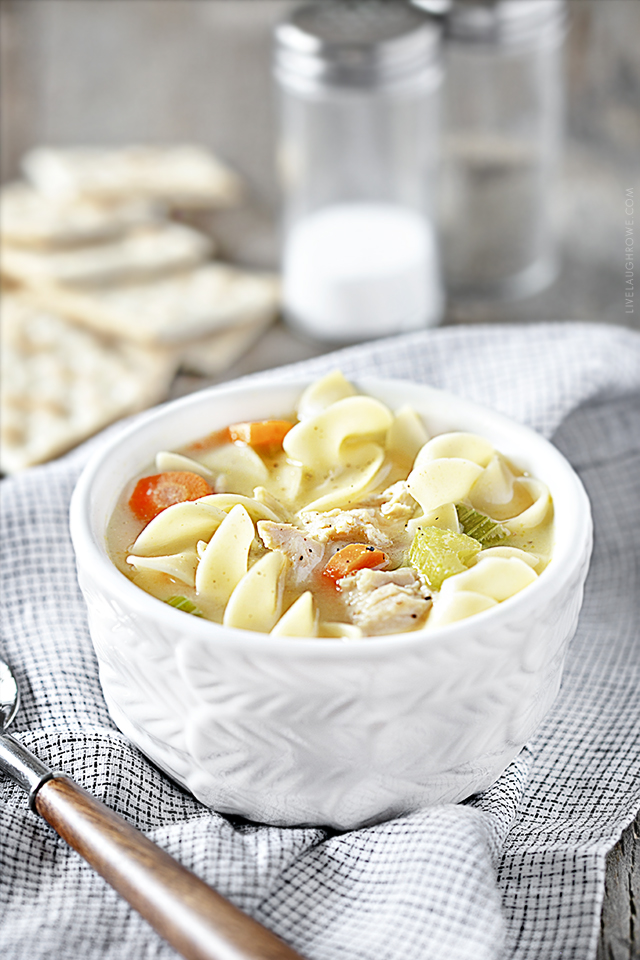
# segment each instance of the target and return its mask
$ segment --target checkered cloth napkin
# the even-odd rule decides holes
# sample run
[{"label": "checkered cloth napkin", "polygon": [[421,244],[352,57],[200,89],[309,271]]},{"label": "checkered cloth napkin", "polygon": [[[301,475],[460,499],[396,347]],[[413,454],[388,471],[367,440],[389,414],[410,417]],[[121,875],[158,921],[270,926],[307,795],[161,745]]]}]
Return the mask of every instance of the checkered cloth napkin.
[{"label": "checkered cloth napkin", "polygon": [[[637,578],[640,561],[640,335],[624,329],[582,324],[445,328],[358,346],[253,378],[283,380],[340,367],[348,378],[369,375],[407,378],[445,388],[492,406],[551,437],[580,473],[592,500],[595,523],[595,549],[578,631],[570,650],[560,697],[530,745],[490,789],[465,803],[425,809],[387,823],[339,835],[320,828],[282,829],[239,821],[206,809],[152,766],[113,726],[103,701],[67,529],[69,496],[89,450],[102,442],[100,437],[63,459],[2,482],[3,531],[2,652],[16,670],[24,701],[13,732],[51,766],[63,769],[243,909],[278,933],[310,960],[531,960],[587,960],[595,955],[604,885],[605,856],[640,807],[640,595]],[[0,956],[5,960],[136,960],[173,957],[175,953],[41,820],[30,812],[20,789],[0,776]]]}]

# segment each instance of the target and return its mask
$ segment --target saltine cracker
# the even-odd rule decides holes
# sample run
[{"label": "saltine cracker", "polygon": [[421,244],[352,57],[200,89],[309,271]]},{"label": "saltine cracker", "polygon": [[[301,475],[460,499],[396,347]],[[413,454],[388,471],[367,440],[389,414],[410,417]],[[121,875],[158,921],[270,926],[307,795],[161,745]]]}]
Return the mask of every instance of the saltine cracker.
[{"label": "saltine cracker", "polygon": [[130,199],[107,203],[84,199],[62,200],[45,196],[26,183],[17,181],[4,185],[0,190],[0,239],[5,243],[22,247],[49,248],[67,247],[112,240],[125,234],[131,227],[158,219],[165,212],[160,205],[146,200]]},{"label": "saltine cracker", "polygon": [[280,283],[276,274],[247,271],[219,262],[209,262],[194,268],[144,282],[102,286],[94,289],[83,289],[66,286],[42,286],[31,294],[41,306],[50,307],[97,331],[149,344],[168,344],[189,341],[228,327],[273,320],[278,313],[280,301]]},{"label": "saltine cracker", "polygon": [[72,249],[44,250],[26,249],[3,243],[0,269],[3,275],[28,287],[36,287],[41,284],[72,284],[78,286],[90,286],[102,283],[114,283],[143,278],[190,266],[203,261],[212,253],[214,246],[212,239],[189,227],[171,222],[161,222],[131,231],[125,236],[110,243],[95,244]]},{"label": "saltine cracker", "polygon": [[236,203],[242,195],[241,181],[237,174],[219,160],[210,150],[194,143],[168,146],[130,146],[119,148],[95,148],[85,147],[63,148],[40,147],[29,152],[23,157],[22,168],[25,176],[42,192],[52,196],[71,197],[86,196],[109,200],[134,196],[163,200],[175,207],[227,207]]},{"label": "saltine cracker", "polygon": [[3,293],[0,309],[1,375],[0,394],[0,470],[12,473],[58,456],[113,421],[157,403],[165,397],[177,365],[177,356],[168,351],[153,351],[130,343],[103,337],[73,324],[53,313],[41,310],[12,293]]}]

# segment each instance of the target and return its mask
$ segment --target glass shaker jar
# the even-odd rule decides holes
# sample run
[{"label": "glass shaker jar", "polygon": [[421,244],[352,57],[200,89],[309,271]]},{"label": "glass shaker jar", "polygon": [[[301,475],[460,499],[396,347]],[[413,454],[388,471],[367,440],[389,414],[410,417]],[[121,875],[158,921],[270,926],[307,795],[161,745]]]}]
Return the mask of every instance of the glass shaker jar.
[{"label": "glass shaker jar", "polygon": [[556,193],[561,153],[563,122],[562,46],[565,32],[564,0],[453,0],[446,16],[443,159],[439,212],[442,237],[445,286],[452,299],[506,299],[531,295],[551,283],[558,272]]},{"label": "glass shaker jar", "polygon": [[443,299],[434,221],[434,187],[438,156],[439,90],[441,83],[441,29],[438,23],[406,2],[378,0],[325,0],[296,8],[275,30],[274,70],[280,92],[280,129],[279,162],[283,188],[283,242],[282,263],[284,314],[290,325],[310,338],[325,343],[347,343],[407,331],[437,323],[441,319]]}]

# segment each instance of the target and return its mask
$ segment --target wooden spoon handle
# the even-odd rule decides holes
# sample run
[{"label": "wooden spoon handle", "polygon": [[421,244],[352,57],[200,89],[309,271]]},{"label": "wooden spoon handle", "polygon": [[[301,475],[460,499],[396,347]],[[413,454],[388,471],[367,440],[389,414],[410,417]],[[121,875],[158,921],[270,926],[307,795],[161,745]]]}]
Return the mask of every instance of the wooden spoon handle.
[{"label": "wooden spoon handle", "polygon": [[302,960],[301,956],[264,927],[242,912],[119,816],[69,778],[61,774],[45,782],[35,795],[35,806],[39,814],[113,887],[152,925],[157,932],[188,960]]}]

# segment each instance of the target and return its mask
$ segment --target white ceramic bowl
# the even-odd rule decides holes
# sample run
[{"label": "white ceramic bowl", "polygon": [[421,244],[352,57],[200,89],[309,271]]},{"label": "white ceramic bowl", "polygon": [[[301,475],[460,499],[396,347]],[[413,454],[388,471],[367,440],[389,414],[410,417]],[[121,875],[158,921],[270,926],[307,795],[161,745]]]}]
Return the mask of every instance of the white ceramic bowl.
[{"label": "white ceramic bowl", "polygon": [[325,824],[345,830],[431,804],[458,801],[490,785],[524,746],[549,710],[558,692],[567,644],[576,629],[592,542],[590,507],[583,486],[564,457],[540,435],[492,411],[446,393],[409,382],[362,379],[356,386],[395,408],[409,402],[423,415],[430,434],[459,429],[480,433],[519,466],[548,483],[555,505],[555,547],[552,561],[536,582],[496,607],[466,620],[437,629],[355,641],[281,638],[228,628],[184,614],[140,590],[114,567],[105,549],[105,530],[121,488],[136,472],[149,466],[158,450],[176,448],[234,421],[289,415],[306,383],[266,386],[223,386],[195,393],[143,416],[99,451],[81,475],[71,504],[71,531],[105,698],[115,723],[149,758],[211,808],[274,824]]}]

